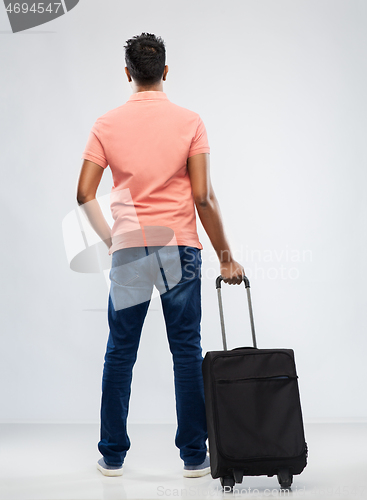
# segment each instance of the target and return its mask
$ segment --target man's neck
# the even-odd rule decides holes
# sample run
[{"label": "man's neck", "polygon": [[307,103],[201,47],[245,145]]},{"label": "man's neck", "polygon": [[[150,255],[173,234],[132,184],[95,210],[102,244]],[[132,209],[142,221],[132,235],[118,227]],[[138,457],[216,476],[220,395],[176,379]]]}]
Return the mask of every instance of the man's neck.
[{"label": "man's neck", "polygon": [[151,86],[146,86],[134,85],[133,89],[133,93],[141,92],[146,91],[159,91],[163,92],[163,82],[159,82],[161,83]]}]

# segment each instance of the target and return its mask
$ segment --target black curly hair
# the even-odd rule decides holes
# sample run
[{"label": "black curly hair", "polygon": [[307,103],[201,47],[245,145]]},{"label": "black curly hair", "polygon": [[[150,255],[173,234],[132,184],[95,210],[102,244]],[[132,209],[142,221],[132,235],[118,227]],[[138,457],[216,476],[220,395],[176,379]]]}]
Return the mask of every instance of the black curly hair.
[{"label": "black curly hair", "polygon": [[142,33],[141,35],[137,35],[126,41],[125,50],[125,62],[132,78],[140,85],[152,85],[160,81],[163,75],[165,66],[166,52],[164,42],[162,38],[149,33]]}]

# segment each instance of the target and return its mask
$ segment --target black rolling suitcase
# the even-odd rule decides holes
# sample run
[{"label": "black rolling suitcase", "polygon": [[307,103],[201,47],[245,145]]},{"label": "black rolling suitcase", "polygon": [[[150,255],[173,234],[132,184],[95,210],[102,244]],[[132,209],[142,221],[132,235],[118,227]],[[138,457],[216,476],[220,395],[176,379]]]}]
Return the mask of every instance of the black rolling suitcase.
[{"label": "black rolling suitcase", "polygon": [[202,365],[211,470],[212,478],[220,478],[221,484],[225,491],[231,491],[236,483],[242,483],[243,476],[277,475],[281,488],[290,488],[294,475],[301,473],[307,463],[307,445],[305,440],[294,354],[293,349],[258,349],[256,343],[249,282],[248,277],[243,277],[247,294],[253,342],[253,347],[243,347],[227,350],[221,294],[221,275],[216,279],[224,351],[206,352]]}]

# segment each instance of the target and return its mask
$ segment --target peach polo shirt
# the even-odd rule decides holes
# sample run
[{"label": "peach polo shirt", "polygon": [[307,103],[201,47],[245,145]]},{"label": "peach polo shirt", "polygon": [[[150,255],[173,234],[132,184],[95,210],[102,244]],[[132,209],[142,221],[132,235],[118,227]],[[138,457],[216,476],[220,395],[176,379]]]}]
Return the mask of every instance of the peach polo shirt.
[{"label": "peach polo shirt", "polygon": [[90,132],[82,158],[93,162],[104,168],[110,166],[113,179],[110,201],[111,211],[114,222],[112,229],[112,244],[109,254],[119,249],[135,246],[168,245],[180,245],[191,246],[202,249],[197,232],[195,207],[187,167],[187,158],[197,154],[210,152],[206,130],[203,122],[197,113],[170,102],[163,91],[144,91],[132,94],[126,103],[108,112],[96,120]]}]

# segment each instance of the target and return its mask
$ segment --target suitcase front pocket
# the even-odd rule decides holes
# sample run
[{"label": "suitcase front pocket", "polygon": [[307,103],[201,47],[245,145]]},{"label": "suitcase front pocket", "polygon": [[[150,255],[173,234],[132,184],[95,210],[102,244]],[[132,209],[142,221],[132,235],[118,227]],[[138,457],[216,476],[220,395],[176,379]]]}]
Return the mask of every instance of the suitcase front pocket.
[{"label": "suitcase front pocket", "polygon": [[223,456],[232,460],[245,460],[295,457],[303,453],[304,446],[303,425],[299,397],[297,378],[283,375],[278,375],[273,377],[246,378],[234,380],[219,379],[215,383],[215,406],[217,414],[217,425],[218,449]]}]

